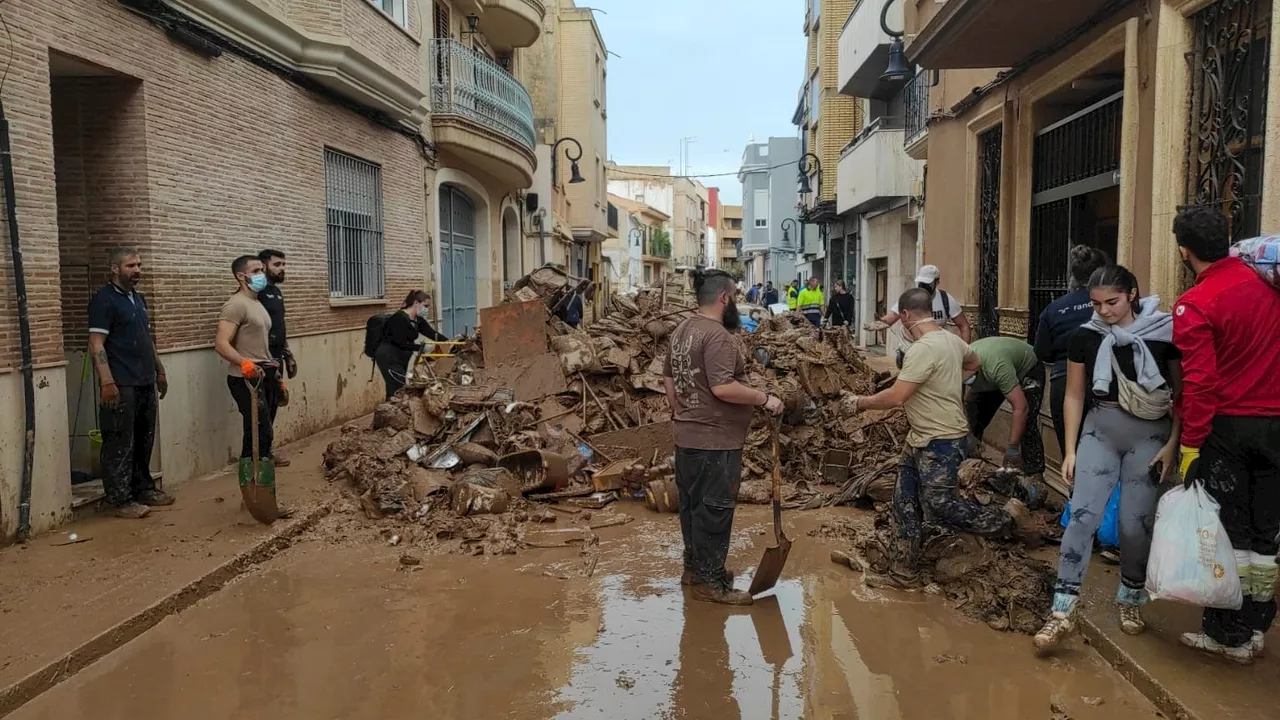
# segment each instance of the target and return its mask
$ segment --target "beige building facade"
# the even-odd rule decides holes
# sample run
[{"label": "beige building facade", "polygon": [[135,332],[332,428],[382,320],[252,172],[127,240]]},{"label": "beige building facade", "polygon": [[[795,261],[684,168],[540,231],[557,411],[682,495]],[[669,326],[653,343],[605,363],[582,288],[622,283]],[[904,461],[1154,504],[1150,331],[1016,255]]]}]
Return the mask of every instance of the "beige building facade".
[{"label": "beige building facade", "polygon": [[[1078,242],[1099,247],[1135,272],[1145,293],[1158,293],[1167,307],[1187,285],[1170,227],[1179,205],[1219,207],[1230,219],[1235,239],[1275,228],[1280,210],[1276,170],[1280,165],[1276,117],[1280,117],[1280,89],[1271,70],[1279,46],[1272,42],[1280,21],[1270,0],[1162,0],[1152,3],[1091,1],[1055,4],[1031,18],[1013,0],[920,0],[907,5],[908,58],[937,73],[927,90],[927,131],[912,151],[927,159],[928,181],[924,218],[929,231],[923,250],[924,260],[944,268],[948,283],[957,286],[978,332],[1032,338],[1041,308],[1066,291],[1067,251]],[[1232,100],[1249,97],[1267,101],[1242,103]],[[999,31],[1017,25],[1018,33]]]},{"label": "beige building facade", "polygon": [[739,205],[721,205],[718,220],[718,242],[719,267],[728,271],[745,274],[745,267],[739,257],[739,250],[743,235],[743,207]]},{"label": "beige building facade", "polygon": [[[12,294],[0,301],[0,331],[7,339],[0,360],[0,541],[53,528],[72,516],[72,483],[95,475],[97,385],[85,360],[88,297],[108,281],[108,249],[126,245],[139,249],[157,349],[168,371],[169,394],[162,402],[152,469],[167,487],[225,466],[238,454],[240,419],[223,380],[227,369],[211,348],[217,313],[235,287],[231,259],[269,247],[286,252],[289,269],[285,292],[290,342],[301,367],[275,428],[282,444],[369,412],[384,392],[361,353],[365,320],[420,287],[433,292],[445,331],[474,330],[478,309],[498,301],[520,239],[518,192],[530,185],[537,164],[531,98],[511,72],[542,33],[546,10],[539,0],[324,0],[177,0],[149,3],[68,0],[56,3],[4,3],[0,8],[15,43],[3,100],[12,131],[17,229],[0,220],[6,236],[20,230],[29,308],[35,434],[29,495],[23,491],[25,390],[18,304]],[[7,260],[0,267],[6,287],[14,287],[14,269]],[[166,35],[169,25],[190,31]]]},{"label": "beige building facade", "polygon": [[706,243],[709,213],[709,191],[700,181],[672,175],[671,169],[665,166],[626,166],[609,163],[607,167],[608,187],[610,193],[652,206],[671,217],[672,259],[676,266],[693,267],[706,264]]}]

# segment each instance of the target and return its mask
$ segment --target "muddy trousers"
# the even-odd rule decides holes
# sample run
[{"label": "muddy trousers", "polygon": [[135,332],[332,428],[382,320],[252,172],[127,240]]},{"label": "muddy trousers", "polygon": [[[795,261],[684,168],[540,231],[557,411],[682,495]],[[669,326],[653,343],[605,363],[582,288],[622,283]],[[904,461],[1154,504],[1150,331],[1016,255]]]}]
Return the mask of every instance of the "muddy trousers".
[{"label": "muddy trousers", "polygon": [[[242,447],[240,457],[245,458],[252,457],[252,434],[253,428],[251,420],[252,401],[249,386],[243,377],[227,376],[227,383],[242,418]],[[268,394],[261,389],[277,383],[274,371],[268,371],[258,392],[258,420],[259,458],[273,457],[273,432],[272,415],[268,402]]]},{"label": "muddy trousers", "polygon": [[1237,647],[1249,641],[1254,631],[1268,632],[1276,618],[1275,592],[1277,581],[1277,536],[1280,532],[1280,417],[1237,417],[1219,416],[1214,419],[1211,432],[1201,449],[1201,455],[1190,474],[1203,482],[1207,491],[1220,505],[1219,516],[1234,548],[1243,592],[1243,606],[1237,610],[1206,608],[1203,614],[1203,631],[1222,645]]},{"label": "muddy trousers", "polygon": [[726,584],[725,569],[729,548],[737,495],[741,479],[742,450],[702,450],[677,448],[675,455],[675,478],[679,493],[679,515],[684,544],[684,566],[693,573],[695,582],[715,585]]},{"label": "muddy trousers", "polygon": [[100,457],[106,503],[113,506],[122,506],[155,490],[156,486],[150,472],[150,466],[158,413],[158,398],[155,385],[119,387],[119,402],[113,407],[102,406],[99,411],[102,439]]},{"label": "muddy trousers", "polygon": [[1154,421],[1140,419],[1122,410],[1114,403],[1099,403],[1085,416],[1076,453],[1077,461],[1071,498],[1071,515],[1061,543],[1053,612],[1068,613],[1074,608],[1091,558],[1094,538],[1103,518],[1106,506],[1117,485],[1121,486],[1118,522],[1121,563],[1121,581],[1116,600],[1120,604],[1141,605],[1147,601],[1144,585],[1160,487],[1151,479],[1149,464],[1168,441],[1172,422],[1167,418]]},{"label": "muddy trousers", "polygon": [[965,458],[966,438],[934,440],[922,448],[909,448],[903,457],[893,501],[893,506],[899,541],[903,547],[898,551],[905,553],[905,563],[896,570],[906,574],[915,574],[919,568],[924,523],[928,523],[982,536],[1006,536],[1013,530],[1014,522],[1010,515],[998,507],[989,507],[957,497],[958,468]]},{"label": "muddy trousers", "polygon": [[[1027,425],[1020,443],[1020,449],[1023,469],[1026,474],[1035,475],[1043,473],[1045,468],[1044,446],[1040,430],[1040,413],[1044,391],[1043,370],[1038,367],[1020,382],[1027,402]],[[970,392],[966,405],[966,413],[973,436],[981,443],[985,432],[1005,401],[1004,395],[997,391]]]}]

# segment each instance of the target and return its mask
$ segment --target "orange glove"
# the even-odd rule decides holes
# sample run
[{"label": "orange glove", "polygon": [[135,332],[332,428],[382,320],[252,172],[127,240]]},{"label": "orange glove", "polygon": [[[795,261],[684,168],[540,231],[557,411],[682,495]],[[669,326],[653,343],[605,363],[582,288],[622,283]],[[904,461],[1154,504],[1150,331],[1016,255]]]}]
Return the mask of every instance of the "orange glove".
[{"label": "orange glove", "polygon": [[260,373],[259,367],[251,360],[243,360],[240,366],[243,376],[247,379],[252,379],[257,377]]}]

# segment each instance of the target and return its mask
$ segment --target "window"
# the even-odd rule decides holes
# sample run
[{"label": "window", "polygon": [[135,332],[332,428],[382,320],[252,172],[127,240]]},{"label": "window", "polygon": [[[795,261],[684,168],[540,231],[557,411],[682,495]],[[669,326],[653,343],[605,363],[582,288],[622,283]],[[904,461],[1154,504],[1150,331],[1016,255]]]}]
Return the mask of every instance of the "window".
[{"label": "window", "polygon": [[758,151],[759,157],[768,157],[769,153],[769,149],[768,145],[760,145]]},{"label": "window", "polygon": [[380,166],[373,163],[325,148],[325,180],[328,272],[331,298],[384,298],[383,232]]},{"label": "window", "polygon": [[595,57],[595,74],[594,101],[597,107],[603,107],[603,62],[601,56],[597,54]]},{"label": "window", "polygon": [[754,191],[754,204],[753,211],[755,228],[768,228],[768,222],[770,198],[770,194],[768,190],[758,189]]},{"label": "window", "polygon": [[395,21],[399,25],[403,27],[407,27],[407,20],[405,4],[406,0],[367,0],[369,2]]},{"label": "window", "polygon": [[434,5],[434,37],[440,39],[446,39],[451,37],[450,26],[450,11],[449,7],[441,2],[436,2]]}]

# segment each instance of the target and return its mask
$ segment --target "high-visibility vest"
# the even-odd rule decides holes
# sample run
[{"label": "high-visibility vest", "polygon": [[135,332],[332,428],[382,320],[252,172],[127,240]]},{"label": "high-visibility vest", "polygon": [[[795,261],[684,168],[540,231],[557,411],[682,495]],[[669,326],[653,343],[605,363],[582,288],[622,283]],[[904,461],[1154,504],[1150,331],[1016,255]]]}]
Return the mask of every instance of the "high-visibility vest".
[{"label": "high-visibility vest", "polygon": [[788,310],[794,310],[797,308],[798,300],[798,291],[793,287],[788,287],[786,299]]},{"label": "high-visibility vest", "polygon": [[797,304],[801,313],[808,314],[814,313],[821,314],[824,304],[824,300],[822,291],[817,289],[810,290],[806,288],[799,293],[797,299]]}]

